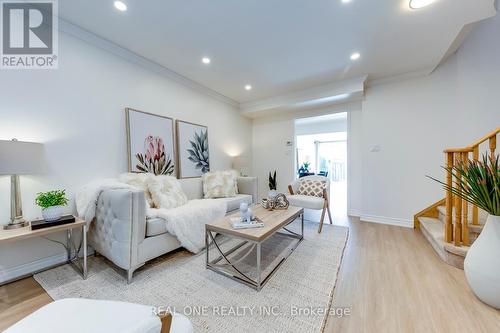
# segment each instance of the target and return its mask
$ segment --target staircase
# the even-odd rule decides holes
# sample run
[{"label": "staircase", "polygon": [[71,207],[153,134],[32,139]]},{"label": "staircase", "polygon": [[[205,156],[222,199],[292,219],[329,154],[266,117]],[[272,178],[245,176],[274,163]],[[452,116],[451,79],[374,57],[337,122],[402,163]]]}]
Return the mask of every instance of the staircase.
[{"label": "staircase", "polygon": [[[449,264],[459,268],[463,269],[463,265],[464,259],[470,246],[477,238],[481,232],[486,221],[487,213],[477,207],[472,205],[447,191],[446,197],[421,211],[414,216],[414,225],[416,229],[420,229],[424,236],[429,242],[440,257]],[[500,131],[500,128],[497,129],[478,140],[471,145],[463,148],[454,148],[445,150],[446,167],[450,167],[467,161],[471,158],[477,161],[480,157],[479,154],[482,148],[487,145],[485,152],[494,157],[496,149],[497,135]],[[447,173],[446,181],[449,186],[454,185],[451,176]]]}]

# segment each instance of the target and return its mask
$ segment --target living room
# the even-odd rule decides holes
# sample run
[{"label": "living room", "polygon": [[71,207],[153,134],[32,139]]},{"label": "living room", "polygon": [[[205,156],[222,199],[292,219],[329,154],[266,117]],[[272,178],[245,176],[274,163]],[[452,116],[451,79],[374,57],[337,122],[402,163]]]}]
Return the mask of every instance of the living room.
[{"label": "living room", "polygon": [[[496,0],[400,0],[377,2],[363,0],[218,2],[112,0],[2,1],[0,89],[0,223],[6,226],[0,232],[0,329],[9,332],[159,332],[168,326],[171,332],[318,332],[467,331],[494,332],[500,330],[500,283],[494,249],[500,247],[500,239],[490,235],[490,250],[478,260],[473,256],[498,224],[498,182],[483,182],[490,194],[484,204],[465,195],[477,187],[468,183],[457,189],[475,167],[498,181],[498,153],[500,70],[499,20]],[[310,158],[315,167],[305,172],[297,124],[315,118],[326,127],[315,134],[338,132],[327,119],[342,119],[346,154],[341,166],[321,170],[319,153]],[[332,170],[342,170],[345,192],[333,190]],[[478,278],[467,263],[486,265]],[[316,149],[336,138],[314,139]],[[462,171],[459,161],[473,163]],[[242,237],[244,245],[232,244]],[[63,314],[67,320],[54,324]]]}]

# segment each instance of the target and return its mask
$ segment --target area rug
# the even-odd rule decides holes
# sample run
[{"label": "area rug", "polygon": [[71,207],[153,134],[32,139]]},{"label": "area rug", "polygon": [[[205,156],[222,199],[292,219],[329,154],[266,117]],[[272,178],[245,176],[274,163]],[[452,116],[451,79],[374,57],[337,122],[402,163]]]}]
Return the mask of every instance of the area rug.
[{"label": "area rug", "polygon": [[[35,278],[54,300],[70,297],[115,300],[151,305],[163,310],[175,311],[183,314],[190,318],[196,332],[323,332],[328,313],[335,310],[330,308],[338,272],[348,236],[348,228],[336,226],[325,225],[321,234],[317,233],[317,223],[305,223],[305,239],[274,274],[260,292],[205,268],[205,252],[193,256],[186,251],[179,251],[173,255],[163,257],[148,264],[136,272],[132,284],[127,284],[123,272],[115,267],[103,257],[89,257],[89,276],[85,281],[67,264],[35,275]],[[264,267],[270,267],[280,258],[279,253],[290,249],[283,237],[275,236],[263,245],[263,259]],[[245,271],[252,267],[251,263],[254,258],[250,255],[242,261],[241,266]],[[298,220],[291,229],[298,230]],[[232,241],[227,240],[224,246],[231,246]]]}]

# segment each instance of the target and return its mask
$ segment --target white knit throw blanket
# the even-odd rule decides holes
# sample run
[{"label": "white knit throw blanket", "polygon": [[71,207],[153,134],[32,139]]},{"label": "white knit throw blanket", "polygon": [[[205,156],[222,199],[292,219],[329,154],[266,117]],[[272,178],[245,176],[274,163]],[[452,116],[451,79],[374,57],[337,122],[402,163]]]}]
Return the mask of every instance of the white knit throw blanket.
[{"label": "white knit throw blanket", "polygon": [[169,233],[177,237],[182,246],[190,252],[197,253],[205,247],[205,225],[217,219],[225,216],[227,208],[227,204],[224,200],[208,199],[191,200],[185,205],[171,209],[156,209],[152,208],[147,210],[147,217],[159,217],[163,219],[167,222],[166,226]]},{"label": "white knit throw blanket", "polygon": [[[224,200],[204,199],[197,199],[191,200],[185,205],[171,209],[158,208],[158,209],[146,207],[146,216],[149,218],[158,217],[165,220],[168,232],[176,237],[185,249],[196,254],[205,247],[205,224],[209,223],[218,218],[224,217],[227,209],[227,204]],[[76,203],[78,215],[83,218],[89,225],[95,217],[98,198],[103,191],[113,189],[138,189],[128,184],[118,182],[116,179],[104,179],[92,182],[82,187],[76,195]]]},{"label": "white knit throw blanket", "polygon": [[101,180],[96,180],[84,186],[77,192],[75,197],[77,212],[78,215],[86,221],[88,226],[92,222],[95,217],[96,209],[97,205],[97,201],[101,193],[106,190],[115,189],[137,189],[130,185],[120,182],[116,179],[99,179]]}]

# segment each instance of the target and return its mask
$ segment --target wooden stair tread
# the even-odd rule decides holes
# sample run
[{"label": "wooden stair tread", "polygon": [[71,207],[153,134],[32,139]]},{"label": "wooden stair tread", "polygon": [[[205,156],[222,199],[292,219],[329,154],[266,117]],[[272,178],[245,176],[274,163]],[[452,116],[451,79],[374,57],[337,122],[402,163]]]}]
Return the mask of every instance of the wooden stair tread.
[{"label": "wooden stair tread", "polygon": [[463,261],[470,246],[456,246],[452,243],[446,243],[444,239],[444,224],[439,219],[430,217],[419,217],[420,229],[425,237],[430,243],[440,257],[446,262],[456,267],[463,269]]},{"label": "wooden stair tread", "polygon": [[452,243],[445,243],[444,245],[444,249],[447,251],[463,257],[465,258],[465,257],[467,253],[470,248],[469,246],[459,246],[461,247],[456,246]]}]

